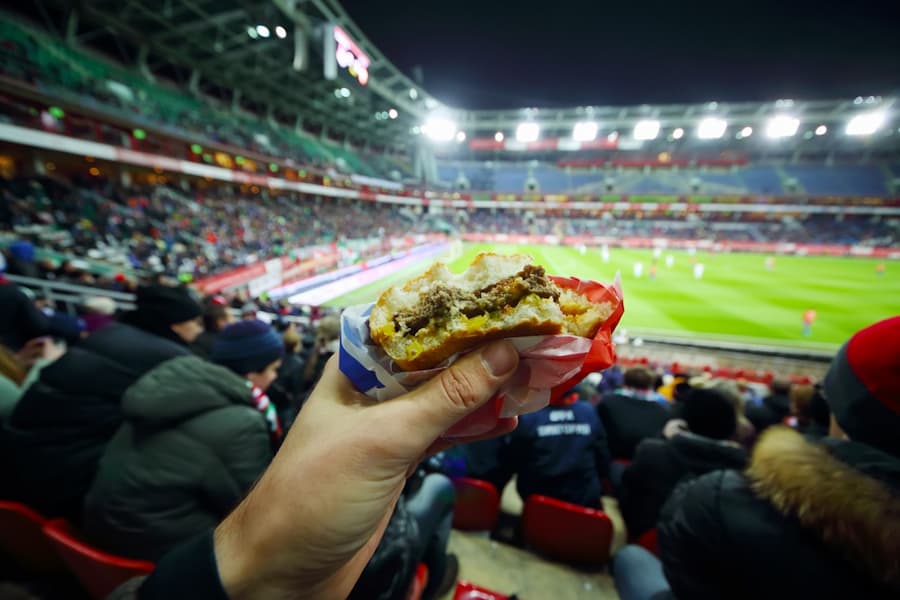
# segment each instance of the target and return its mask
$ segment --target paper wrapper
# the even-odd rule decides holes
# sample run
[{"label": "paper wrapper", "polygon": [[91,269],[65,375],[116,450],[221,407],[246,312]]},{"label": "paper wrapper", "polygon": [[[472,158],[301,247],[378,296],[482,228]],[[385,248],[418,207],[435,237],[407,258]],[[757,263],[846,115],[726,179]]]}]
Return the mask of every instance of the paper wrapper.
[{"label": "paper wrapper", "polygon": [[[560,287],[573,289],[596,303],[607,302],[612,303],[613,311],[592,339],[568,335],[529,336],[507,338],[519,350],[520,362],[516,373],[493,400],[446,432],[444,437],[467,437],[485,433],[495,425],[497,418],[511,417],[539,410],[574,386],[590,373],[605,369],[616,362],[612,334],[625,310],[619,276],[612,284],[553,276],[552,280]],[[342,313],[339,364],[341,370],[359,390],[378,400],[387,400],[404,394],[451,365],[460,355],[454,356],[432,369],[416,371],[403,371],[396,368],[391,359],[370,337],[368,320],[373,304],[350,307]]]}]

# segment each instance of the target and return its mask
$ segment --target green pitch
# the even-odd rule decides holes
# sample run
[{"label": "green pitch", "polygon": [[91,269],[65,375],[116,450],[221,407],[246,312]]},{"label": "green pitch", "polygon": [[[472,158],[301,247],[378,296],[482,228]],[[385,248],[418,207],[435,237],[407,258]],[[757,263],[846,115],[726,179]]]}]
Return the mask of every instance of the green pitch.
[{"label": "green pitch", "polygon": [[[634,333],[722,339],[745,342],[834,349],[860,328],[887,317],[900,314],[900,263],[886,260],[886,273],[876,275],[878,260],[822,257],[776,257],[773,270],[766,270],[766,256],[758,254],[713,254],[699,251],[693,258],[684,252],[666,250],[656,262],[656,279],[650,279],[649,271],[654,259],[652,250],[627,250],[611,248],[609,261],[604,263],[599,249],[590,248],[583,254],[576,248],[532,245],[467,244],[460,255],[451,262],[451,268],[461,272],[480,251],[519,252],[531,255],[551,273],[611,282],[617,271],[621,272],[626,310],[620,326]],[[332,301],[330,305],[343,306],[373,301],[384,288],[421,272],[426,265],[417,265]],[[812,307],[818,315],[809,338],[802,335],[803,313]],[[704,265],[703,279],[694,280],[692,258]],[[635,277],[633,269],[636,262],[643,262],[643,276]],[[673,267],[667,268],[665,259],[670,254],[674,259]]]}]

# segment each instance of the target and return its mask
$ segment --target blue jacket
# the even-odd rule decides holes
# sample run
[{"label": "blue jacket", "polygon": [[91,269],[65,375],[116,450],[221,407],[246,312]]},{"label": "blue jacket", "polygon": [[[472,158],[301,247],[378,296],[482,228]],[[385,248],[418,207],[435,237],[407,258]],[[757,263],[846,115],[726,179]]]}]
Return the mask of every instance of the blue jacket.
[{"label": "blue jacket", "polygon": [[517,490],[524,501],[533,494],[547,495],[564,501],[590,507],[599,507],[601,493],[600,480],[607,474],[610,461],[605,432],[593,407],[584,400],[563,406],[549,406],[537,412],[520,416],[518,428],[510,435],[509,443],[504,450],[505,460],[517,473]]}]

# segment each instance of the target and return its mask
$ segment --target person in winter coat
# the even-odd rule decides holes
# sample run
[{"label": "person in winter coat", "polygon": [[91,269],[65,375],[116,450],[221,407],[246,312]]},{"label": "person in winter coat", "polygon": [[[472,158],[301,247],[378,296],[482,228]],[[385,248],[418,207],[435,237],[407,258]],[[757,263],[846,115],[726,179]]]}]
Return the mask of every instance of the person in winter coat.
[{"label": "person in winter coat", "polygon": [[606,435],[593,407],[573,392],[537,412],[520,416],[518,427],[509,437],[509,442],[504,448],[502,462],[516,472],[518,493],[524,501],[532,494],[541,494],[572,503],[594,508],[600,506],[601,490],[600,480],[607,475],[609,467],[609,451],[606,444]]},{"label": "person in winter coat", "polygon": [[107,446],[85,502],[83,525],[85,533],[99,546],[116,554],[155,561],[175,545],[217,524],[236,505],[272,459],[271,437],[277,433],[277,417],[263,392],[273,380],[283,352],[280,338],[265,323],[247,320],[224,329],[213,350],[214,364],[190,355],[165,362],[142,377],[126,393],[121,404],[125,422]]},{"label": "person in winter coat", "polygon": [[646,438],[660,436],[663,427],[670,418],[670,410],[656,401],[652,394],[653,374],[642,368],[632,368],[625,372],[623,388],[613,393],[604,395],[596,407],[597,413],[607,434],[610,453],[613,459],[632,459],[639,443]]},{"label": "person in winter coat", "polygon": [[[678,486],[663,509],[657,529],[665,581],[653,593],[662,594],[668,586],[678,599],[823,598],[863,598],[876,600],[900,597],[900,317],[894,317],[859,331],[840,349],[825,378],[824,393],[832,412],[832,436],[818,444],[781,425],[765,431],[753,451],[748,469],[744,473],[732,470],[716,471]],[[613,568],[627,581],[640,581],[646,587],[649,562],[635,550],[628,561]],[[621,594],[624,600],[646,596]]]},{"label": "person in winter coat", "polygon": [[234,320],[225,303],[223,298],[217,296],[207,301],[203,311],[203,322],[204,330],[194,341],[192,345],[192,349],[197,355],[208,359],[211,355],[214,344],[220,332]]},{"label": "person in winter coat", "polygon": [[719,469],[743,469],[747,461],[747,453],[741,446],[730,440],[737,428],[737,418],[731,402],[715,390],[696,389],[692,391],[681,403],[681,416],[688,430],[677,433],[668,439],[647,439],[639,444],[634,461],[624,470],[621,503],[623,517],[631,537],[637,537],[655,526],[660,510],[679,482]]}]

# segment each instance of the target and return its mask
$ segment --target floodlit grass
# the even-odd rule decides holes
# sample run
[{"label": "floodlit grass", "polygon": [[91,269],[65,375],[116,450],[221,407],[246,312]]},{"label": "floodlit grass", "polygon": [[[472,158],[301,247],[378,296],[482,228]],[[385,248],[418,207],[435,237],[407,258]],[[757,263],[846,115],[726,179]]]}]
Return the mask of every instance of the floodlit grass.
[{"label": "floodlit grass", "polygon": [[[718,338],[746,342],[834,349],[859,329],[886,317],[900,314],[900,263],[888,260],[885,275],[876,275],[875,265],[881,261],[869,259],[821,257],[777,257],[773,271],[765,270],[765,254],[712,254],[699,251],[695,257],[679,251],[664,252],[657,261],[657,276],[652,280],[647,275],[654,260],[652,250],[610,249],[610,261],[604,264],[599,249],[587,249],[583,255],[576,248],[532,245],[466,244],[460,257],[451,262],[451,268],[461,272],[480,251],[527,253],[553,273],[610,282],[620,270],[624,289],[626,309],[621,325],[631,331],[690,337]],[[384,288],[421,272],[425,265],[418,265],[339,298],[329,304],[343,306],[373,301]],[[810,337],[802,337],[802,316],[808,308],[816,309],[817,317]],[[702,280],[694,280],[692,272],[692,258],[704,264],[705,271]],[[643,277],[636,278],[632,272],[635,261],[644,263]],[[672,268],[665,267],[665,257],[670,254],[675,258]]]}]

